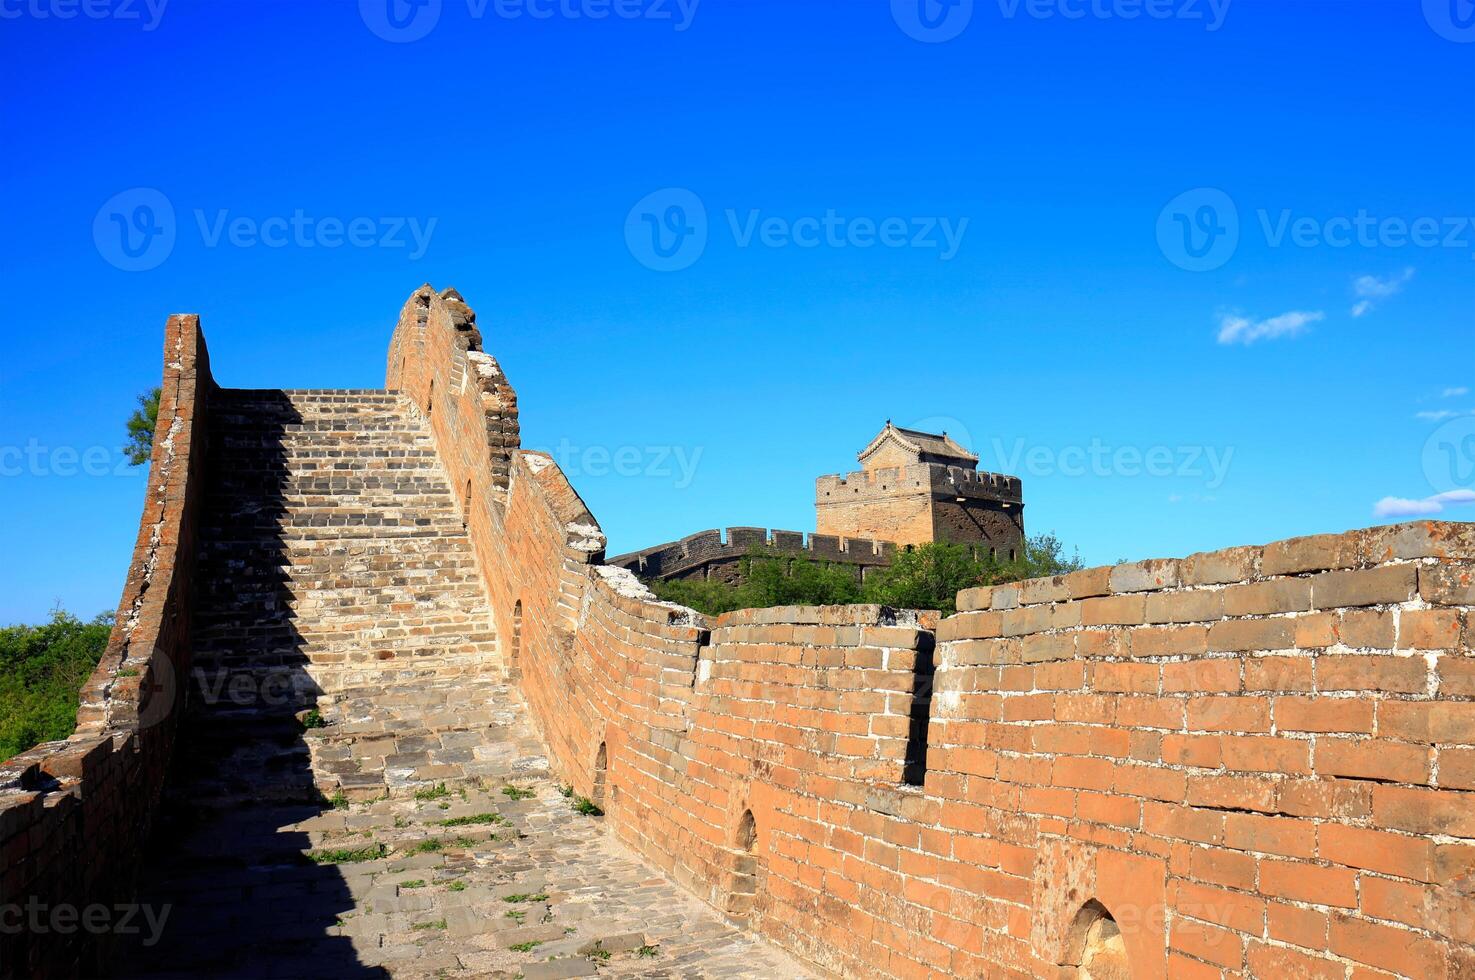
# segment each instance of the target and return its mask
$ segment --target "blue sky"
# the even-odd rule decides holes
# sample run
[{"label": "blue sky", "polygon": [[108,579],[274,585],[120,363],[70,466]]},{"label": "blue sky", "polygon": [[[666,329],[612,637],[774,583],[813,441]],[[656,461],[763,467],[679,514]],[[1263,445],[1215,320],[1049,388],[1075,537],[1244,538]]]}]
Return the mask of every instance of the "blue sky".
[{"label": "blue sky", "polygon": [[0,622],[35,620],[58,602],[83,615],[117,604],[145,484],[115,453],[135,395],[160,377],[162,324],[170,311],[200,311],[218,381],[240,387],[378,387],[397,309],[420,282],[460,288],[520,394],[525,445],[555,451],[620,552],[719,525],[813,528],[813,478],[855,468],[855,456],[885,420],[950,429],[995,468],[1023,477],[1030,531],[1055,531],[1094,564],[1379,524],[1421,512],[1469,520],[1475,471],[1475,109],[1475,13],[1468,0],[1018,0],[918,6],[919,0],[492,0],[288,2],[284,0],[0,0],[7,129],[3,267],[11,300],[0,372],[4,575]]}]

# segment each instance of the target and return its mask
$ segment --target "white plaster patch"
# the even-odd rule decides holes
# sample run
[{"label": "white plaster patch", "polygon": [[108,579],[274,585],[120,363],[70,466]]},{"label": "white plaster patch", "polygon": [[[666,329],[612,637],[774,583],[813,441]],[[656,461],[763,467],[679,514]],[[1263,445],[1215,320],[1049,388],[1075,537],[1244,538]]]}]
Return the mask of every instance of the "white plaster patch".
[{"label": "white plaster patch", "polygon": [[484,379],[495,380],[504,377],[499,367],[492,357],[483,352],[477,351],[467,351],[467,359],[475,368],[479,376]]},{"label": "white plaster patch", "polygon": [[592,553],[603,549],[606,544],[606,539],[597,525],[578,522],[572,522],[566,525],[566,530],[570,537],[568,541],[569,546],[581,551]]},{"label": "white plaster patch", "polygon": [[614,566],[600,565],[594,567],[595,572],[618,594],[624,597],[645,600],[653,600],[654,596],[646,586],[628,569]]}]

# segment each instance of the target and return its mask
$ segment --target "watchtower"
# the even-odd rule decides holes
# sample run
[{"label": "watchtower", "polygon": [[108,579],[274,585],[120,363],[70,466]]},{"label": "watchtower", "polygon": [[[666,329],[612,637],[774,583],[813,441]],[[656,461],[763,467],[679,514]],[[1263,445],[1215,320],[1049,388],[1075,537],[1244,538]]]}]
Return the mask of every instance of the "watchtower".
[{"label": "watchtower", "polygon": [[1024,538],[1022,487],[1019,478],[977,470],[978,457],[948,436],[898,427],[888,421],[878,435],[857,455],[863,469],[848,474],[819,477],[816,486],[817,533],[889,541],[905,546],[935,541],[981,544],[1006,559],[1018,554]]}]

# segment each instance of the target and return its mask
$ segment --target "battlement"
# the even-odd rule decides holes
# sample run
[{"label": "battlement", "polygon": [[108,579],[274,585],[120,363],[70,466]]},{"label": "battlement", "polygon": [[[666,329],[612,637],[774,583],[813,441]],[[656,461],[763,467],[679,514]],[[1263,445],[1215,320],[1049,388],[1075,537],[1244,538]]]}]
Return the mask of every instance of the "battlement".
[{"label": "battlement", "polygon": [[816,482],[817,531],[825,534],[867,536],[911,546],[939,540],[980,545],[1002,555],[1019,550],[1024,539],[1022,482],[1016,477],[977,470],[967,466],[924,462],[872,468],[840,475],[821,476]]},{"label": "battlement", "polygon": [[717,529],[706,530],[674,541],[608,559],[608,564],[627,569],[644,579],[703,578],[734,578],[738,564],[758,548],[778,554],[859,566],[863,575],[868,568],[889,566],[898,547],[896,543],[865,538],[844,538],[834,535],[748,527],[729,527],[724,531]]},{"label": "battlement", "polygon": [[[630,567],[737,560],[756,546],[867,567],[895,554],[897,535],[827,533],[812,533],[734,526],[603,561],[604,531],[551,457],[519,450],[516,397],[458,295],[423,289],[405,307],[390,350],[388,381],[420,410],[461,511],[505,669],[522,693],[557,779],[604,810],[605,829],[697,896],[830,975],[862,977],[982,977],[1169,976],[1465,977],[1475,972],[1475,655],[1475,525],[1426,521],[1108,567],[961,593],[952,617],[875,606],[767,608],[709,617],[652,597]],[[53,905],[125,901],[167,762],[179,689],[160,682],[188,670],[203,416],[214,390],[195,319],[172,320],[147,507],[113,639],[83,697],[76,736],[31,750],[0,769],[0,836],[7,901]],[[875,504],[851,513],[937,540],[972,526],[993,541],[1023,535],[1018,479],[927,463],[820,478],[816,490]],[[100,962],[79,937],[0,934],[0,976],[89,975]]]},{"label": "battlement", "polygon": [[818,499],[823,500],[826,496],[855,495],[899,495],[924,491],[938,495],[963,496],[1009,503],[1022,504],[1022,482],[1018,477],[934,463],[920,463],[899,467],[890,467],[823,476],[816,481]]}]

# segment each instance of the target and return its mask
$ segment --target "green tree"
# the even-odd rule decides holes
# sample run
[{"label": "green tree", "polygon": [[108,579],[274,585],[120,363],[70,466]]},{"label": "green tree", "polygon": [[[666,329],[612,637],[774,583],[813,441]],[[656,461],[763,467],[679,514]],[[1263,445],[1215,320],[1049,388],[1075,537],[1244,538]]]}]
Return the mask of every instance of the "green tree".
[{"label": "green tree", "polygon": [[111,629],[112,614],[102,614],[87,624],[59,609],[48,624],[37,626],[20,625],[0,628],[0,761],[45,741],[67,738],[75,728],[80,689],[94,670],[105,649]]},{"label": "green tree", "polygon": [[686,580],[654,581],[646,583],[658,598],[684,605],[710,615],[746,608],[761,608],[785,605],[839,605],[865,601],[852,566],[756,551],[740,561],[741,584],[719,581]]},{"label": "green tree", "polygon": [[990,562],[978,560],[968,546],[944,542],[932,542],[907,550],[898,551],[891,565],[872,573],[865,590],[867,601],[901,608],[938,609],[945,613],[954,613],[956,592],[985,583],[990,576],[1002,573]]},{"label": "green tree", "polygon": [[727,582],[717,581],[672,579],[674,580],[653,580],[646,583],[657,598],[691,608],[709,615],[719,615],[742,607],[737,587]]},{"label": "green tree", "polygon": [[151,457],[162,388],[156,387],[138,396],[139,406],[127,420],[128,442],[124,449],[132,465],[141,465],[148,462]]},{"label": "green tree", "polygon": [[863,587],[857,580],[852,566],[754,551],[741,565],[743,581],[737,585],[716,581],[655,581],[647,584],[658,597],[713,615],[738,609],[791,605],[835,605],[868,602],[903,608],[939,610],[948,615],[956,611],[956,594],[964,589],[1069,573],[1083,567],[1077,553],[1066,558],[1063,544],[1053,533],[1030,537],[1012,561],[986,555],[980,557],[967,545],[933,541],[898,553],[889,567],[872,572]]},{"label": "green tree", "polygon": [[1084,567],[1077,551],[1073,550],[1069,557],[1065,556],[1065,546],[1053,532],[1028,538],[1025,542],[1023,550],[1016,560],[1002,566],[1002,577],[984,584],[997,584],[1028,579],[1050,577],[1080,570]]},{"label": "green tree", "polygon": [[738,587],[739,600],[744,604],[738,608],[754,608],[787,605],[841,605],[864,601],[861,587],[853,567],[803,558],[776,555],[751,557],[747,561],[748,566],[743,584]]}]

